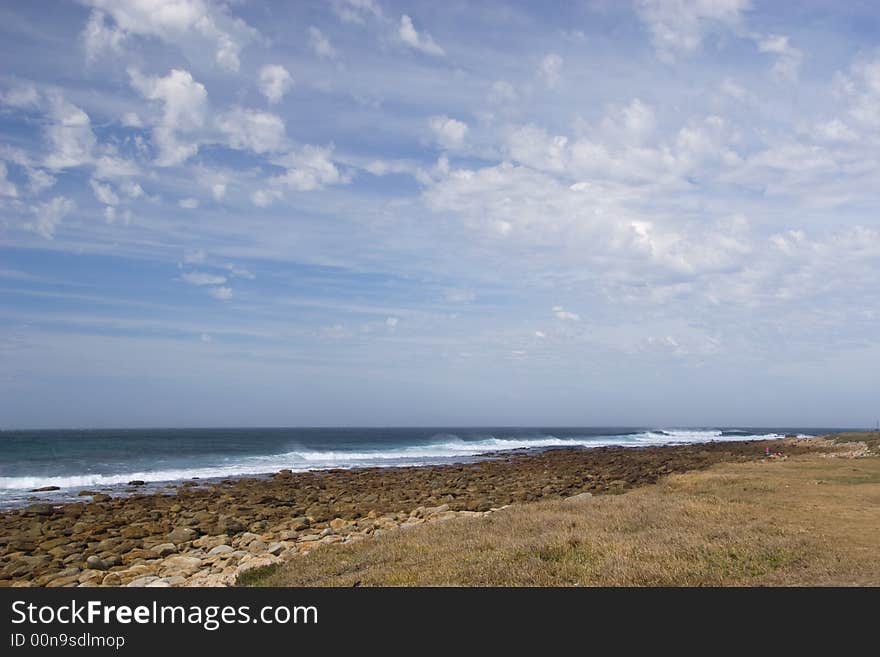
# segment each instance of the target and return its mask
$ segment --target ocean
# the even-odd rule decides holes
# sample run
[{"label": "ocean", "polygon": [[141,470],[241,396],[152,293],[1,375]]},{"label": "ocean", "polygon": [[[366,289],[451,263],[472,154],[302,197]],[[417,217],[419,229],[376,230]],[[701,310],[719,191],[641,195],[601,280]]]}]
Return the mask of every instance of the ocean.
[{"label": "ocean", "polygon": [[[146,490],[165,487],[169,483],[195,479],[205,480],[272,473],[284,468],[296,471],[335,468],[426,465],[475,460],[486,453],[517,449],[535,450],[557,447],[644,446],[752,439],[773,439],[789,434],[808,436],[830,433],[835,429],[777,427],[773,428],[673,428],[657,429],[610,427],[579,428],[256,428],[194,429],[0,430],[0,508],[12,508],[40,499],[55,502],[73,500],[81,489],[96,490],[111,494],[125,494],[131,490],[127,483],[136,479],[147,482]],[[57,485],[61,490],[35,493],[33,489]]]}]

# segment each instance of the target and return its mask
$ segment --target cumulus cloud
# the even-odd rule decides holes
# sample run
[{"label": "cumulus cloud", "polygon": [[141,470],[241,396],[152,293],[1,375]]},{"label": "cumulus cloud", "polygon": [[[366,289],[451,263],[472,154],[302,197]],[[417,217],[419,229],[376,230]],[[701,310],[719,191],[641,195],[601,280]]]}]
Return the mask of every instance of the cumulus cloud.
[{"label": "cumulus cloud", "polygon": [[316,56],[322,59],[335,59],[337,56],[337,52],[328,39],[317,27],[310,26],[308,31],[309,35],[309,46]]},{"label": "cumulus cloud", "polygon": [[434,116],[429,119],[428,124],[435,141],[445,148],[462,148],[469,127],[464,122],[445,116]]},{"label": "cumulus cloud", "polygon": [[122,45],[125,38],[125,32],[108,24],[105,15],[102,11],[94,10],[90,15],[82,34],[86,53],[87,61],[92,62],[105,53],[117,54],[122,51]]},{"label": "cumulus cloud", "polygon": [[716,30],[733,28],[739,25],[745,12],[751,5],[750,0],[696,0],[692,1],[676,0],[639,0],[636,4],[637,15],[651,33],[653,44],[659,58],[670,63],[679,55],[692,53],[700,47],[706,34]]},{"label": "cumulus cloud", "polygon": [[90,116],[80,108],[64,99],[60,92],[50,96],[49,124],[44,131],[51,150],[45,161],[46,166],[52,169],[63,169],[81,166],[92,162],[97,140],[91,126]]},{"label": "cumulus cloud", "polygon": [[93,178],[90,182],[94,195],[98,201],[106,205],[114,206],[120,204],[120,199],[118,195],[109,184],[103,184]]},{"label": "cumulus cloud", "polygon": [[185,198],[178,201],[178,206],[184,209],[197,209],[200,204],[198,199],[192,198]]},{"label": "cumulus cloud", "polygon": [[179,47],[197,59],[200,49],[207,46],[214,52],[214,61],[223,69],[234,72],[239,70],[241,49],[250,41],[257,36],[257,32],[243,21],[230,15],[225,5],[211,0],[82,0],[94,8],[84,32],[84,37],[88,54],[93,59],[108,50],[118,49],[123,41],[131,36],[152,37]]},{"label": "cumulus cloud", "polygon": [[280,150],[283,146],[286,138],[284,121],[275,114],[237,107],[218,116],[216,122],[218,129],[226,136],[229,145],[233,148],[241,150],[250,150],[256,153],[263,153]]},{"label": "cumulus cloud", "polygon": [[261,68],[259,75],[259,85],[261,93],[267,98],[268,102],[274,104],[280,102],[285,94],[289,92],[293,85],[293,79],[289,72],[281,65],[268,65]]},{"label": "cumulus cloud", "polygon": [[71,199],[61,196],[52,199],[46,202],[40,203],[32,207],[31,211],[35,218],[34,220],[25,224],[25,228],[34,232],[49,240],[53,239],[57,228],[60,224],[64,217],[74,210],[75,204]]},{"label": "cumulus cloud", "polygon": [[156,162],[161,166],[171,166],[183,163],[198,151],[199,145],[196,134],[204,127],[207,107],[207,92],[204,85],[194,80],[188,71],[173,69],[164,77],[145,76],[135,69],[129,69],[131,86],[146,99],[160,103],[162,110],[161,117],[153,129],[153,139],[160,152]]},{"label": "cumulus cloud", "polygon": [[[348,182],[348,177],[340,171],[333,161],[332,156],[334,150],[332,146],[325,147],[306,145],[301,148],[273,161],[286,168],[286,173],[271,180],[274,184],[292,189],[296,191],[312,191],[326,186]],[[259,200],[272,202],[262,192]],[[261,205],[255,197],[255,204]]]},{"label": "cumulus cloud", "polygon": [[445,56],[445,52],[433,39],[430,34],[425,32],[419,33],[415,28],[412,19],[407,14],[401,16],[398,34],[402,42],[413,49],[418,50],[426,54],[436,56]]}]

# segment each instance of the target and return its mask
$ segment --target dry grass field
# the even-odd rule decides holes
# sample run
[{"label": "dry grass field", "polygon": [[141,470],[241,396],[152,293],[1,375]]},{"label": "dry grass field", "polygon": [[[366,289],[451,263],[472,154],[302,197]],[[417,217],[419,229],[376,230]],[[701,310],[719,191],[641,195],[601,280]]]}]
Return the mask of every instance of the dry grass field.
[{"label": "dry grass field", "polygon": [[851,452],[831,457],[819,454],[745,463],[723,463],[701,471],[667,476],[657,484],[616,495],[601,495],[574,501],[555,500],[515,505],[481,519],[459,518],[392,532],[375,539],[352,544],[327,546],[274,570],[253,573],[240,584],[272,586],[694,586],[880,585],[880,458],[876,454],[878,435],[841,436],[840,448]]}]

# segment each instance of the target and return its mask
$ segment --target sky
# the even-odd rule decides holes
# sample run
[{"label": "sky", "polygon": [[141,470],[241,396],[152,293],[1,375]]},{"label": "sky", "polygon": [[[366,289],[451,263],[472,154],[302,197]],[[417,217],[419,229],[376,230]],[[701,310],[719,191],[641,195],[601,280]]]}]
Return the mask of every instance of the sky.
[{"label": "sky", "polygon": [[880,14],[872,2],[706,0],[491,2],[104,0],[28,3],[0,1],[0,427],[615,425],[638,426],[872,426],[878,417],[880,348]]}]

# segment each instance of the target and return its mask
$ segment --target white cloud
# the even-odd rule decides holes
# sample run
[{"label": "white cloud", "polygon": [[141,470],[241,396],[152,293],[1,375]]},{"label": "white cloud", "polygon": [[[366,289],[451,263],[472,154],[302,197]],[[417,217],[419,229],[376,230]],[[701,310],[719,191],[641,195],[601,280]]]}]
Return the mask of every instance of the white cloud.
[{"label": "white cloud", "polygon": [[212,196],[215,201],[222,201],[226,194],[227,188],[227,184],[218,182],[211,185],[211,190]]},{"label": "white cloud", "polygon": [[126,127],[136,128],[140,128],[144,125],[139,115],[135,112],[128,111],[124,114],[121,119],[122,125]]},{"label": "white cloud", "polygon": [[425,32],[419,33],[415,28],[412,20],[407,14],[401,16],[398,34],[402,42],[412,48],[420,51],[426,54],[437,56],[445,56],[445,52],[439,45],[435,43],[431,35]]},{"label": "white cloud", "polygon": [[573,312],[567,311],[561,306],[555,306],[551,309],[554,315],[557,319],[564,321],[579,322],[581,318],[578,314]]},{"label": "white cloud", "polygon": [[308,31],[309,33],[309,46],[316,55],[322,59],[335,59],[337,56],[337,52],[328,39],[317,27],[310,26]]},{"label": "white cloud", "polygon": [[398,326],[399,322],[399,318],[392,316],[386,318],[385,324],[389,329],[394,330]]},{"label": "white cloud", "polygon": [[748,91],[740,85],[730,78],[725,78],[719,86],[719,90],[724,94],[739,101],[747,100],[748,96]]},{"label": "white cloud", "polygon": [[178,206],[184,209],[197,209],[200,204],[198,199],[192,198],[185,198],[178,201]]},{"label": "white cloud", "polygon": [[549,53],[541,61],[539,68],[539,74],[547,87],[552,88],[558,87],[562,79],[562,73],[563,59],[558,55],[554,53]]},{"label": "white cloud", "polygon": [[114,191],[111,185],[107,184],[103,184],[94,179],[90,179],[90,184],[97,200],[106,205],[114,206],[119,204],[120,200],[118,195]]},{"label": "white cloud", "polygon": [[53,239],[57,228],[65,216],[72,212],[75,207],[75,203],[66,197],[60,196],[32,207],[31,210],[36,217],[34,221],[25,224],[25,228],[37,233],[47,239]]},{"label": "white cloud", "polygon": [[153,139],[159,150],[157,162],[160,166],[171,166],[181,164],[196,153],[199,147],[198,141],[193,135],[204,127],[207,102],[207,91],[201,83],[195,81],[188,71],[172,69],[166,77],[145,76],[135,69],[129,69],[130,83],[144,98],[161,103],[162,109],[162,117],[153,129]]},{"label": "white cloud", "polygon": [[284,121],[275,114],[237,107],[217,117],[216,124],[219,130],[226,136],[228,145],[238,150],[249,150],[260,154],[272,151],[279,151],[283,146],[286,138]]},{"label": "white cloud", "polygon": [[56,182],[56,178],[41,169],[27,167],[26,172],[28,179],[30,191],[36,195],[47,189],[52,187]]},{"label": "white cloud", "polygon": [[[333,146],[325,147],[305,145],[299,151],[295,151],[273,161],[287,169],[285,174],[272,179],[273,184],[284,186],[297,191],[309,191],[318,189],[327,185],[339,184],[348,182],[348,178],[337,168],[332,159]],[[255,204],[260,205],[255,198]],[[269,200],[262,196],[262,200]]]},{"label": "white cloud", "polygon": [[16,85],[4,92],[0,93],[0,103],[12,107],[19,109],[28,109],[37,107],[40,101],[40,96],[35,86],[29,82]]},{"label": "white cloud", "polygon": [[107,23],[105,14],[101,11],[93,10],[83,31],[82,35],[86,52],[87,61],[92,62],[105,53],[118,54],[122,51],[122,44],[125,38],[125,32],[112,26]]},{"label": "white cloud", "polygon": [[756,39],[759,52],[777,55],[772,71],[781,78],[791,81],[796,81],[803,58],[803,53],[798,49],[790,45],[788,37],[783,35],[767,35]]},{"label": "white cloud", "polygon": [[437,143],[446,148],[461,148],[463,144],[468,131],[468,126],[464,122],[445,116],[434,116],[429,119],[428,124]]},{"label": "white cloud", "polygon": [[285,94],[293,87],[293,79],[287,69],[280,65],[268,65],[261,68],[259,75],[259,87],[261,92],[267,99],[269,103],[274,104],[280,102]]},{"label": "white cloud", "polygon": [[735,28],[741,23],[743,13],[751,6],[750,0],[638,0],[636,6],[637,15],[650,31],[658,57],[664,61],[673,62],[678,54],[688,54],[697,50],[701,45],[705,35],[714,30]]},{"label": "white cloud", "polygon": [[[118,49],[122,41],[132,35],[155,37],[166,43],[176,45],[197,60],[201,50],[207,45],[214,53],[214,61],[222,68],[229,71],[238,71],[240,66],[239,56],[243,47],[256,36],[257,32],[243,21],[230,15],[225,4],[208,0],[82,0],[101,12],[92,12],[84,34],[88,52],[95,56],[108,45]],[[113,20],[113,25],[105,24],[105,16]]]},{"label": "white cloud", "polygon": [[201,333],[200,337],[200,341],[203,343],[210,343],[214,340],[213,339],[211,335],[207,333]]},{"label": "white cloud", "polygon": [[187,272],[182,274],[181,277],[187,283],[198,286],[215,285],[223,285],[227,280],[225,276],[195,271],[193,272]]},{"label": "white cloud", "polygon": [[61,95],[56,93],[50,96],[49,123],[45,130],[47,139],[52,149],[44,164],[51,169],[62,169],[81,166],[92,162],[97,140],[92,130],[90,118],[82,109],[65,100]]},{"label": "white cloud", "polygon": [[144,191],[140,184],[130,180],[125,180],[120,183],[119,188],[128,198],[133,199],[144,197]]},{"label": "white cloud", "polygon": [[369,18],[382,18],[383,14],[378,4],[373,0],[331,0],[332,6],[334,11],[343,22],[362,24]]},{"label": "white cloud", "polygon": [[517,94],[513,85],[506,81],[502,80],[497,80],[492,84],[489,95],[490,102],[497,104],[509,104],[517,101]]},{"label": "white cloud", "polygon": [[840,142],[851,142],[856,140],[858,136],[852,129],[839,119],[833,119],[815,126],[815,136],[820,140]]},{"label": "white cloud", "polygon": [[0,196],[16,197],[18,193],[16,185],[12,182],[8,180],[7,176],[8,174],[6,164],[0,160]]},{"label": "white cloud", "polygon": [[238,278],[242,278],[250,280],[254,280],[256,278],[254,274],[249,271],[234,264],[227,264],[226,269],[230,272],[232,276]]},{"label": "white cloud", "polygon": [[261,208],[269,207],[272,203],[281,198],[281,194],[277,190],[261,189],[253,192],[250,197],[253,204]]},{"label": "white cloud", "polygon": [[209,290],[209,294],[213,297],[219,300],[230,300],[233,296],[233,290],[228,287],[214,287]]},{"label": "white cloud", "polygon": [[835,83],[837,95],[843,99],[847,105],[846,111],[853,123],[873,129],[880,127],[880,55],[872,58],[858,58],[852,65],[847,75],[841,73],[836,76]]}]

